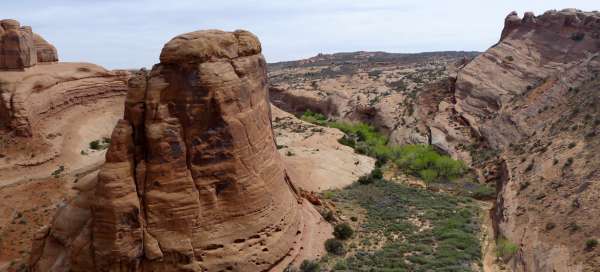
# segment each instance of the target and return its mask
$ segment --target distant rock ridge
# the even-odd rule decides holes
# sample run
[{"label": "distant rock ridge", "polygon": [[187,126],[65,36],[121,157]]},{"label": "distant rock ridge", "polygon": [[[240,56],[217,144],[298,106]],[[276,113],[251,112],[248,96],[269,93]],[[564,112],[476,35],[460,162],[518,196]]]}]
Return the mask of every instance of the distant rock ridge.
[{"label": "distant rock ridge", "polygon": [[58,212],[50,227],[42,231],[34,243],[30,264],[33,271],[268,271],[288,257],[302,235],[303,225],[300,204],[301,200],[287,174],[277,150],[272,129],[267,89],[266,65],[258,39],[248,31],[228,32],[209,30],[189,33],[175,37],[164,46],[158,63],[150,72],[142,71],[130,78],[124,117],[114,128],[106,160],[95,182],[79,185],[82,193]]},{"label": "distant rock ridge", "polygon": [[32,67],[38,63],[51,62],[58,62],[58,56],[56,48],[45,40],[39,35],[33,32],[31,27],[27,26],[21,26],[18,21],[10,19],[5,19],[0,21],[0,70],[21,70],[25,68]]}]

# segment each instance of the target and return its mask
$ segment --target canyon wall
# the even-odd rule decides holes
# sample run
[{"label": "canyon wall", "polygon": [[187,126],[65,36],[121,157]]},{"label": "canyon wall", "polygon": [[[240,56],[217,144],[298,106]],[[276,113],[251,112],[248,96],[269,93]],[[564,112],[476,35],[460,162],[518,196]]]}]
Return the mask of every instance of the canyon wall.
[{"label": "canyon wall", "polygon": [[498,239],[506,239],[517,246],[518,250],[508,262],[514,271],[595,271],[600,265],[600,254],[597,249],[586,246],[586,240],[600,238],[597,215],[600,211],[597,201],[600,195],[600,144],[598,135],[600,128],[600,13],[567,9],[560,11],[549,11],[539,16],[526,12],[522,19],[514,12],[508,15],[499,42],[459,70],[449,85],[450,95],[441,103],[429,122],[433,143],[456,157],[465,157],[474,161],[483,154],[498,154],[495,166],[484,170],[487,177],[497,182],[498,197],[492,214]]}]

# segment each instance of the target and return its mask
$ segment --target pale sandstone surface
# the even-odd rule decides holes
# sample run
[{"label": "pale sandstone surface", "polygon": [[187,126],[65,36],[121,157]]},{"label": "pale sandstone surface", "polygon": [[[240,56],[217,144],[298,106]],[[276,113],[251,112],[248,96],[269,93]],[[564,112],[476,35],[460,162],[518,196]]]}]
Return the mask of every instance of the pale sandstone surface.
[{"label": "pale sandstone surface", "polygon": [[178,36],[166,44],[161,54],[161,61],[149,73],[142,71],[131,78],[123,117],[114,129],[104,165],[99,172],[97,182],[60,209],[51,226],[41,233],[34,242],[31,263],[33,271],[265,271],[286,265],[302,254],[313,257],[323,253],[322,244],[307,236],[330,237],[331,227],[318,216],[313,208],[300,198],[276,148],[266,87],[266,64],[260,52],[260,44],[255,36],[246,31],[226,32],[211,30],[194,32]]},{"label": "pale sandstone surface", "polygon": [[340,189],[351,184],[361,176],[370,173],[375,163],[374,159],[354,152],[352,148],[341,144],[337,141],[344,136],[343,132],[332,128],[317,126],[298,119],[294,116],[272,105],[273,125],[279,149],[290,174],[294,179],[296,186],[308,191],[319,192],[331,189]]}]

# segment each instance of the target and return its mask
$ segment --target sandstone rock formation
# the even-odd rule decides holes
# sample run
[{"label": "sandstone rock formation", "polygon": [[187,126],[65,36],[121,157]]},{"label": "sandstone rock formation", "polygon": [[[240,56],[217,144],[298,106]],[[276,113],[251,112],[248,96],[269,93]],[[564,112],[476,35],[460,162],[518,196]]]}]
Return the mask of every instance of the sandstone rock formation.
[{"label": "sandstone rock formation", "polygon": [[600,252],[585,245],[585,240],[600,238],[597,216],[600,212],[597,202],[600,191],[599,161],[600,101],[600,13],[567,9],[560,11],[549,11],[539,16],[527,12],[521,20],[514,12],[507,16],[499,44],[495,45],[462,68],[448,85],[449,95],[439,103],[439,107],[428,122],[431,129],[432,142],[457,157],[471,157],[475,161],[487,154],[498,154],[497,166],[480,170],[482,175],[496,179],[498,194],[493,213],[494,226],[497,238],[505,238],[519,248],[508,262],[513,271],[596,271],[600,264]]},{"label": "sandstone rock formation", "polygon": [[58,61],[58,57],[56,48],[41,37],[40,35],[33,33],[32,28],[28,26],[21,26],[18,21],[10,19],[0,20],[0,70],[21,70],[35,65],[39,62],[54,62]]},{"label": "sandstone rock formation", "polygon": [[83,186],[82,194],[60,210],[50,227],[43,231],[35,242],[30,263],[33,271],[266,271],[278,265],[293,251],[304,230],[298,195],[287,174],[276,148],[271,124],[269,103],[267,98],[266,65],[258,38],[246,31],[225,32],[210,30],[183,34],[173,39],[164,46],[159,63],[148,73],[142,71],[130,79],[124,117],[114,129],[106,159],[95,184]]},{"label": "sandstone rock formation", "polygon": [[126,89],[127,73],[109,71],[97,65],[81,63],[55,63],[57,64],[41,65],[35,66],[23,71],[0,72],[0,114],[0,130],[13,131],[18,136],[31,137],[36,129],[45,118],[75,104],[118,95],[124,95]]}]

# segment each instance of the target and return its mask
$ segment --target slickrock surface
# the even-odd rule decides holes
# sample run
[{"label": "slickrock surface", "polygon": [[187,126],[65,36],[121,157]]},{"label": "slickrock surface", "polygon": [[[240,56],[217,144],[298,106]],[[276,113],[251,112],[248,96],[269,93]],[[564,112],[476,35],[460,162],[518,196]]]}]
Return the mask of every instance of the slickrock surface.
[{"label": "slickrock surface", "polygon": [[539,17],[527,12],[521,20],[515,12],[508,15],[499,42],[469,63],[447,85],[449,92],[438,100],[438,109],[429,115],[432,143],[458,157],[467,158],[475,165],[480,161],[497,156],[492,162],[498,167],[479,165],[481,177],[497,183],[498,196],[493,214],[496,237],[504,237],[516,245],[519,250],[506,262],[513,271],[596,271],[600,265],[600,250],[586,247],[586,240],[600,238],[599,220],[600,208],[596,203],[600,197],[600,144],[598,135],[600,131],[600,30],[600,13],[568,9],[560,11],[548,11]]},{"label": "slickrock surface", "polygon": [[96,182],[82,189],[83,193],[58,211],[51,227],[42,232],[34,243],[31,261],[32,271],[168,271],[266,271],[284,265],[307,244],[304,235],[309,224],[317,224],[314,210],[308,213],[297,193],[277,151],[272,129],[266,82],[266,66],[258,39],[247,31],[226,32],[210,30],[183,34],[171,40],[164,47],[158,64],[148,73],[140,72],[130,80],[124,115],[113,131],[105,165],[101,169]]},{"label": "slickrock surface", "polygon": [[18,21],[10,19],[0,20],[0,70],[22,70],[25,68],[31,67],[39,63],[50,62],[54,62],[58,61],[58,56],[56,48],[45,40],[39,35],[33,32],[31,27],[27,26],[21,26]]},{"label": "slickrock surface", "polygon": [[340,189],[353,183],[360,177],[371,172],[375,164],[375,159],[357,153],[350,147],[341,144],[337,141],[345,135],[337,129],[314,125],[298,119],[294,116],[272,105],[273,119],[273,125],[280,154],[282,155],[287,168],[297,187],[308,191],[319,192],[331,189]]}]

